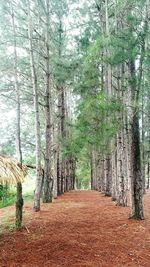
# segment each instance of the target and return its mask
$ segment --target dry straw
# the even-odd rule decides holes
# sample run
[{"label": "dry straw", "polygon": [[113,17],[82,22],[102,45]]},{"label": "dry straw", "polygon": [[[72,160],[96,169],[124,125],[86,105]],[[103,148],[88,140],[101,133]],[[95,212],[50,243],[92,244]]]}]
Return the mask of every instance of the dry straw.
[{"label": "dry straw", "polygon": [[25,177],[27,174],[27,168],[24,164],[21,169],[21,167],[20,163],[16,160],[9,157],[1,156],[0,157],[0,183],[3,184],[17,184],[19,182],[23,182]]}]

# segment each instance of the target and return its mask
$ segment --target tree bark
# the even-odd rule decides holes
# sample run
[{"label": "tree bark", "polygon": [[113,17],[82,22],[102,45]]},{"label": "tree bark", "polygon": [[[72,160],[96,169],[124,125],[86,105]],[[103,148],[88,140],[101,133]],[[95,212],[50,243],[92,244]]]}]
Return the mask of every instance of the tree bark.
[{"label": "tree bark", "polygon": [[33,92],[34,107],[35,117],[35,133],[36,149],[35,154],[36,152],[36,180],[34,196],[33,209],[36,212],[40,210],[40,205],[41,189],[43,174],[41,163],[41,141],[40,124],[39,105],[38,87],[37,80],[37,75],[35,67],[34,55],[33,52],[32,33],[32,24],[30,12],[30,0],[28,2],[28,36],[29,40],[30,56],[30,63],[31,73]]},{"label": "tree bark", "polygon": [[111,159],[109,155],[108,155],[106,159],[105,160],[105,196],[111,196],[112,194],[112,176],[111,163]]},{"label": "tree bark", "polygon": [[133,106],[132,108],[131,129],[131,194],[132,208],[130,218],[139,219],[144,219],[143,202],[143,182],[141,168],[141,161],[140,144],[140,140],[139,119],[139,106],[138,108],[139,100],[139,91],[137,90],[136,83],[135,64],[134,60],[130,60],[129,63],[129,69],[131,80],[130,82],[131,86],[131,98]]},{"label": "tree bark", "polygon": [[44,179],[43,198],[43,202],[46,203],[52,202],[53,188],[52,169],[51,159],[52,155],[52,120],[51,115],[52,117],[51,110],[51,102],[52,98],[50,84],[50,63],[49,44],[49,35],[50,15],[50,4],[49,0],[46,0],[46,36],[45,40],[46,54],[46,89],[45,93],[46,97],[46,105],[45,109],[46,123],[46,132],[45,137],[46,141],[45,158]]},{"label": "tree bark", "polygon": [[[20,98],[20,90],[18,80],[18,70],[17,53],[16,34],[15,21],[13,7],[11,7],[12,12],[11,16],[12,16],[13,37],[14,45],[14,77],[15,83],[16,101],[16,149],[18,161],[20,162],[22,169],[22,158],[21,139],[21,128],[20,123],[21,125],[21,120],[20,113],[21,115]],[[17,191],[16,210],[16,228],[20,228],[22,225],[22,216],[23,204],[22,189],[22,185],[19,181],[17,184]]]}]

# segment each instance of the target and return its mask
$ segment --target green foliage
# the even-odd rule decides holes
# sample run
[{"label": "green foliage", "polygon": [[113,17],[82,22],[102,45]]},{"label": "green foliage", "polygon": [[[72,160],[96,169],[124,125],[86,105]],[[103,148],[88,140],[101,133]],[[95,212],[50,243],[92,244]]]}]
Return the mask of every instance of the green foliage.
[{"label": "green foliage", "polygon": [[4,186],[0,185],[0,208],[2,208],[10,205],[15,203],[16,197],[16,192],[6,185],[7,186]]},{"label": "green foliage", "polygon": [[76,126],[80,133],[80,137],[83,141],[84,139],[84,144],[88,144],[92,145],[95,144],[100,146],[100,147],[107,143],[110,138],[112,138],[118,128],[118,123],[116,113],[120,110],[121,106],[115,99],[108,99],[108,97],[103,93],[96,93],[98,94],[92,96],[88,96],[80,105],[80,113],[77,121]]},{"label": "green foliage", "polygon": [[[3,193],[1,193],[1,189],[0,191],[0,195],[2,194],[2,199],[0,201],[0,208],[2,208],[15,204],[16,200],[16,190],[13,189],[9,189],[6,194],[6,191],[3,191]],[[27,192],[23,194],[23,198],[27,201],[27,200],[31,200],[33,197],[33,192],[31,193],[32,192]]]},{"label": "green foliage", "polygon": [[80,152],[78,156],[78,160],[76,164],[76,172],[77,188],[80,189],[90,189],[90,182],[91,172],[89,156],[90,156],[87,148],[85,146]]},{"label": "green foliage", "polygon": [[[0,185],[0,208],[1,208],[15,204],[16,200],[16,186],[12,186],[4,185],[5,186]],[[24,183],[22,184],[23,190],[23,198],[26,200],[31,200],[33,197],[34,192],[34,188],[35,178],[34,180],[35,174],[35,170],[30,169],[28,174],[29,174],[26,178]]]}]

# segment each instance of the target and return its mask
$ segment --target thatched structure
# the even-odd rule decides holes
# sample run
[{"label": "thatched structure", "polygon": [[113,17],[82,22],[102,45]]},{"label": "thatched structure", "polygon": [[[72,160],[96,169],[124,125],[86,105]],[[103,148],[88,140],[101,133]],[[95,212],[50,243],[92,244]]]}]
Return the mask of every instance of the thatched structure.
[{"label": "thatched structure", "polygon": [[7,184],[5,183],[12,184],[17,184],[19,182],[23,182],[24,179],[27,174],[27,168],[24,164],[21,169],[21,167],[20,163],[16,160],[9,157],[1,156],[0,157],[0,184]]}]

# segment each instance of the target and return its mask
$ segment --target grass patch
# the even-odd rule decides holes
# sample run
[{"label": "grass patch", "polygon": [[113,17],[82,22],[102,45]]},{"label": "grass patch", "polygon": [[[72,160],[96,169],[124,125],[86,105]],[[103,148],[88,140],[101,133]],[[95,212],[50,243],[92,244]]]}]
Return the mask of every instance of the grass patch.
[{"label": "grass patch", "polygon": [[16,193],[13,191],[9,191],[7,194],[7,196],[3,197],[1,201],[0,202],[0,208],[3,208],[14,204],[16,200]]},{"label": "grass patch", "polygon": [[[16,200],[16,192],[12,191],[13,192],[9,192],[6,198],[2,199],[0,202],[0,208],[2,208],[15,204]],[[33,192],[25,192],[23,195],[24,202],[25,201],[34,199],[33,198]]]}]

